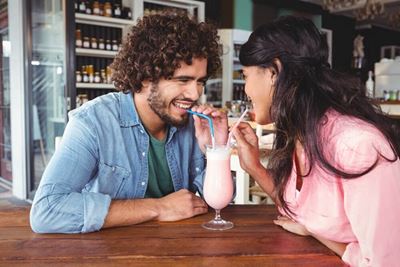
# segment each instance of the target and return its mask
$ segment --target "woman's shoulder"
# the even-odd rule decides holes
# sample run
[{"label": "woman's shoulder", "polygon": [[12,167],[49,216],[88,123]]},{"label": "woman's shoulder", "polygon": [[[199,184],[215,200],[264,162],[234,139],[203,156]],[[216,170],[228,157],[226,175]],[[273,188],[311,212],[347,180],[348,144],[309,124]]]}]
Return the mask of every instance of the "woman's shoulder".
[{"label": "woman's shoulder", "polygon": [[393,159],[394,153],[389,142],[382,132],[375,126],[368,122],[355,117],[341,114],[336,111],[328,111],[325,116],[321,130],[322,142],[330,155],[331,158],[335,158],[337,162],[344,166],[354,167],[353,164],[359,166],[372,164],[381,156],[388,158]]},{"label": "woman's shoulder", "polygon": [[326,113],[322,122],[321,133],[325,141],[334,140],[340,140],[341,142],[348,143],[357,144],[365,142],[369,143],[370,142],[378,143],[382,142],[386,143],[388,142],[382,132],[375,126],[368,122],[352,116],[340,114],[338,111],[331,110]]}]

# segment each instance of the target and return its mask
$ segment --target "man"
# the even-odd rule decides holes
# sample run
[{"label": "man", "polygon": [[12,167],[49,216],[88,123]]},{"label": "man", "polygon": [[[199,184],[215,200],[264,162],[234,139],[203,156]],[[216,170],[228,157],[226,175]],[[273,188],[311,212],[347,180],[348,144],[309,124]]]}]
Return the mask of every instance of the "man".
[{"label": "man", "polygon": [[216,29],[210,24],[193,22],[187,16],[167,15],[153,15],[141,19],[131,30],[112,65],[114,83],[119,92],[98,97],[69,114],[70,120],[65,130],[62,142],[45,171],[33,201],[30,217],[32,230],[41,233],[84,233],[110,227],[136,224],[150,220],[171,221],[184,219],[207,212],[207,204],[194,194],[197,190],[201,195],[204,169],[204,146],[211,143],[210,130],[207,124],[197,116],[189,117],[186,110],[191,109],[213,117],[216,143],[226,143],[228,127],[226,115],[211,108],[195,106],[202,92],[204,84],[209,76],[213,75],[220,66]]}]

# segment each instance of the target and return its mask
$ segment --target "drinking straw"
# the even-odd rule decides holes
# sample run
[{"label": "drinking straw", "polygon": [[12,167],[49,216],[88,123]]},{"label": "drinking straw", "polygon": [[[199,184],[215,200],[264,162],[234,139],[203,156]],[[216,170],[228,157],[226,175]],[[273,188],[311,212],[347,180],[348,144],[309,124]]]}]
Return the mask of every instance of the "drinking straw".
[{"label": "drinking straw", "polygon": [[231,130],[228,136],[228,138],[226,146],[227,148],[229,147],[232,136],[232,134],[234,130],[244,118],[247,113],[249,110],[250,109],[245,109],[245,110],[234,125]]},{"label": "drinking straw", "polygon": [[206,115],[205,115],[201,113],[195,112],[191,110],[186,110],[187,112],[191,114],[196,115],[203,118],[208,120],[209,126],[211,131],[212,143],[213,148],[215,148],[215,144],[214,129],[212,119]]}]

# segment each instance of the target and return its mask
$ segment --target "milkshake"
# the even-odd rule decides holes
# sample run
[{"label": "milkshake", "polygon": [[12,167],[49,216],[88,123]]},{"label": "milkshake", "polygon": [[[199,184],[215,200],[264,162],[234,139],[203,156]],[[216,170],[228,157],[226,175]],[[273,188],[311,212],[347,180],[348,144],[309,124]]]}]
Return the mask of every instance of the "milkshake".
[{"label": "milkshake", "polygon": [[222,219],[220,215],[220,210],[227,206],[231,201],[233,197],[233,183],[230,166],[230,148],[225,145],[217,145],[214,147],[207,147],[206,155],[207,161],[206,171],[203,190],[204,192],[204,198],[208,205],[215,209],[216,215],[214,219],[208,222],[203,224],[203,227],[210,230],[225,230],[233,227],[233,223]]},{"label": "milkshake", "polygon": [[207,164],[204,185],[204,197],[208,205],[215,209],[219,210],[227,206],[231,202],[233,194],[233,184],[230,167],[230,149],[223,146],[217,146],[215,149],[207,148],[206,156],[207,160]]}]

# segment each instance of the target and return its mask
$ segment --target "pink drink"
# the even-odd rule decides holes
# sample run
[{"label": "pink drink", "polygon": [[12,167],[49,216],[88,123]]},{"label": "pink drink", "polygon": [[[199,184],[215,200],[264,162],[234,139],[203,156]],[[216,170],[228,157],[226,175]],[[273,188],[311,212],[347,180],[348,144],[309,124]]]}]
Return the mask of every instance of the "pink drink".
[{"label": "pink drink", "polygon": [[225,146],[216,146],[215,149],[208,147],[207,148],[206,156],[207,160],[206,174],[204,184],[204,197],[208,205],[217,210],[223,209],[225,207],[231,202],[233,195],[233,183],[231,174],[230,163],[230,149]]}]

